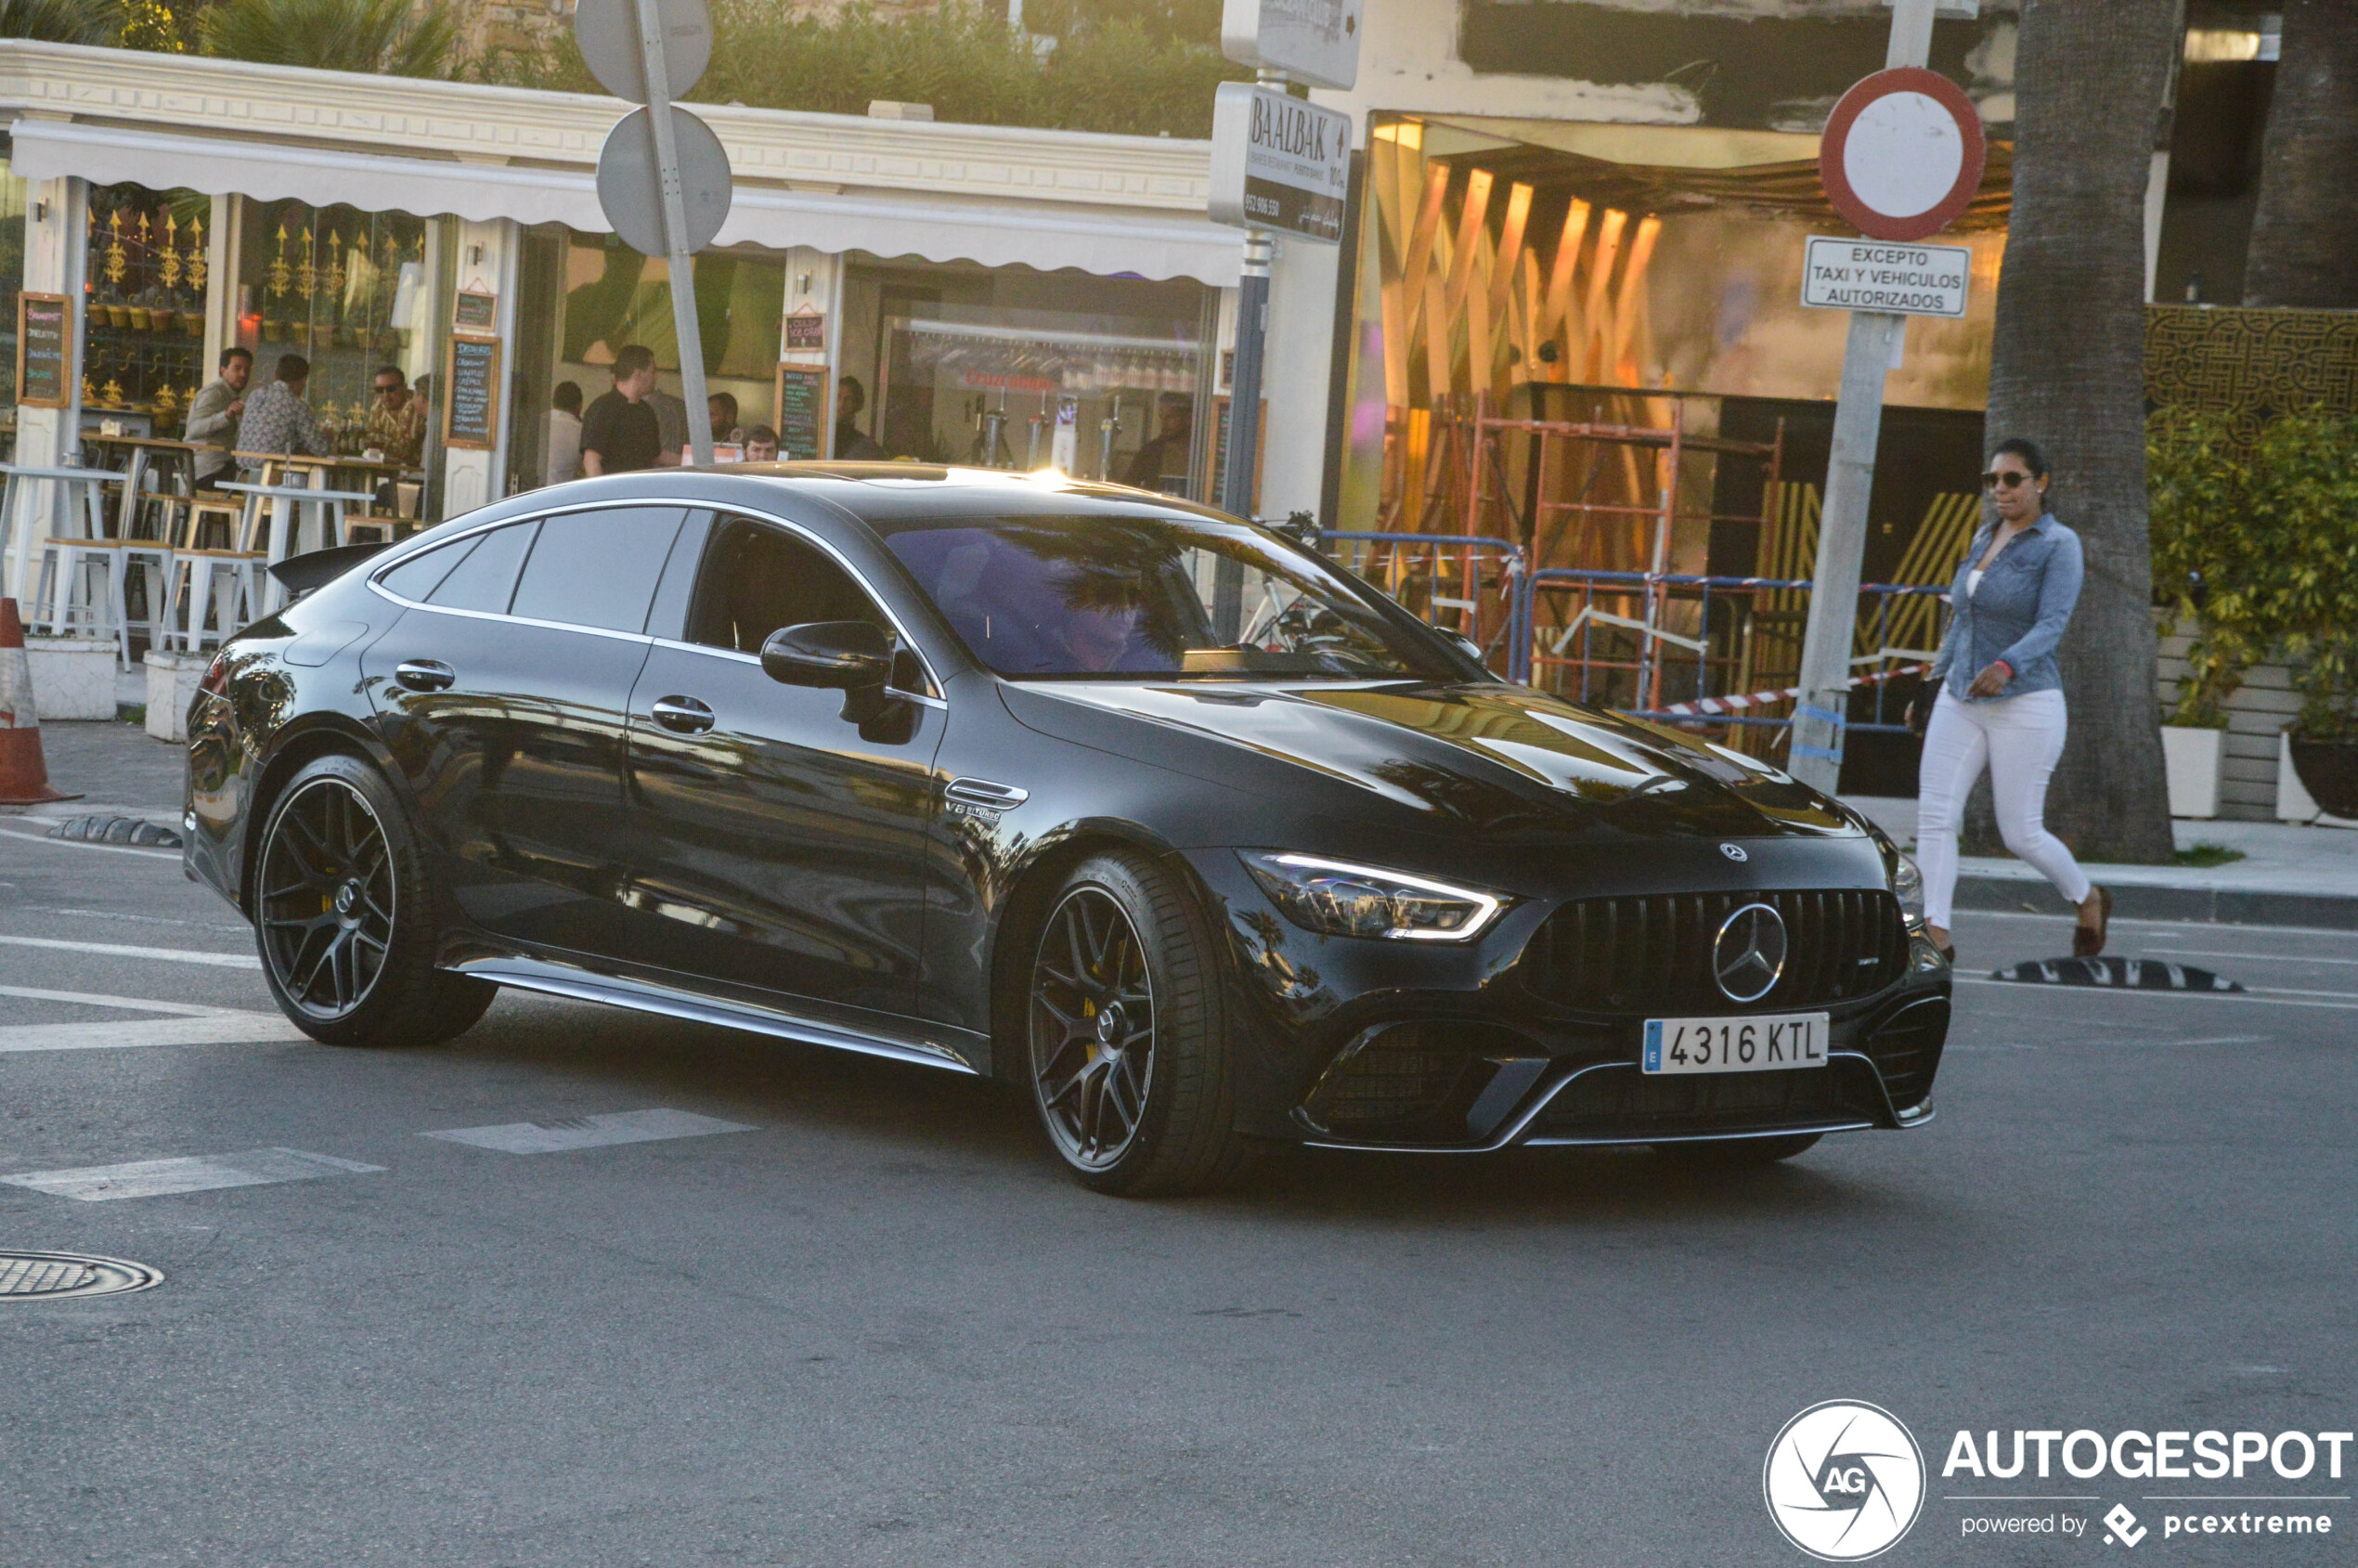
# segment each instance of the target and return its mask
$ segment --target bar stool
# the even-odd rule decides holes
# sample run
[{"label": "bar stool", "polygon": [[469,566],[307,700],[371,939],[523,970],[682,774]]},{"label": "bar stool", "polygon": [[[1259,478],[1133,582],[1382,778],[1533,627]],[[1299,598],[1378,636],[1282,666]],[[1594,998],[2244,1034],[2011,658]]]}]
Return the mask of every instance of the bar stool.
[{"label": "bar stool", "polygon": [[[231,501],[199,499],[189,503],[182,537],[170,568],[162,618],[162,637],[177,639],[184,652],[199,652],[210,635],[214,643],[225,640],[243,624],[246,612],[260,603],[260,576],[266,556],[246,534],[242,507]],[[211,627],[217,609],[219,625]]]},{"label": "bar stool", "polygon": [[125,540],[53,535],[45,540],[35,602],[44,610],[38,620],[48,636],[110,637],[116,643],[119,662],[129,664],[124,603]]}]

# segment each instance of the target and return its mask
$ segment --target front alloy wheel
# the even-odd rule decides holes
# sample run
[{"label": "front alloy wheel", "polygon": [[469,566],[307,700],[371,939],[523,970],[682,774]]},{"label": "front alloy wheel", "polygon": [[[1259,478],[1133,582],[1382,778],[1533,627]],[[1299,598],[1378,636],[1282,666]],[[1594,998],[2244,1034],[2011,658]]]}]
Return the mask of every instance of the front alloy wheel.
[{"label": "front alloy wheel", "polygon": [[1137,1139],[1152,1085],[1155,1033],[1153,989],[1137,933],[1119,902],[1104,888],[1084,886],[1069,892],[1049,918],[1035,965],[1030,999],[1031,1049],[1040,1106],[1050,1134],[1066,1159],[1082,1171],[1100,1172],[1114,1166]]},{"label": "front alloy wheel", "polygon": [[1095,854],[1073,869],[1047,901],[1048,914],[1035,928],[1024,978],[1024,1054],[1038,1114],[1054,1147],[1078,1179],[1097,1191],[1132,1196],[1201,1191],[1233,1178],[1253,1150],[1250,1141],[1235,1132],[1236,1108],[1215,946],[1192,887],[1176,869],[1133,850]]}]

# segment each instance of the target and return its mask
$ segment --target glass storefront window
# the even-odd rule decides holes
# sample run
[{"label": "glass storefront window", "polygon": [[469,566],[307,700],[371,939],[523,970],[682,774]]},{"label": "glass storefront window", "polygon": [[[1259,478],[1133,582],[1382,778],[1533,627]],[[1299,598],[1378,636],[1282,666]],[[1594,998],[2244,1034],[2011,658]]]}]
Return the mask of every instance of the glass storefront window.
[{"label": "glass storefront window", "polygon": [[0,420],[10,434],[14,429],[17,301],[23,283],[25,186],[14,174],[10,160],[0,152]]},{"label": "glass storefront window", "polygon": [[847,290],[847,317],[872,299],[874,326],[847,337],[844,371],[873,393],[873,408],[837,420],[836,456],[866,455],[1029,470],[1051,466],[1077,477],[1108,478],[1193,499],[1203,492],[1204,446],[1198,436],[1208,398],[1206,354],[1216,295],[1197,284],[1034,272],[1026,268],[900,268],[857,271]]},{"label": "glass storefront window", "polygon": [[124,184],[92,188],[88,199],[82,402],[88,414],[144,417],[150,434],[175,434],[188,404],[203,382],[202,353],[209,272],[207,247],[212,199],[188,190],[159,191]]},{"label": "glass storefront window", "polygon": [[[649,348],[659,371],[659,389],[678,396],[679,352],[667,262],[641,254],[608,234],[574,233],[564,255],[564,308],[549,384],[576,382],[586,404],[609,390],[615,350],[633,343]],[[740,426],[774,424],[773,384],[785,281],[785,263],[761,255],[719,251],[698,254],[693,261],[697,309],[708,394],[734,397]]]},{"label": "glass storefront window", "polygon": [[241,201],[238,255],[236,342],[254,352],[257,382],[272,377],[280,356],[297,353],[311,362],[306,397],[338,450],[355,455],[363,448],[374,372],[382,365],[398,366],[412,383],[434,368],[427,319],[432,304],[427,292],[427,220],[404,214],[372,214],[344,205],[317,207],[295,201]]}]

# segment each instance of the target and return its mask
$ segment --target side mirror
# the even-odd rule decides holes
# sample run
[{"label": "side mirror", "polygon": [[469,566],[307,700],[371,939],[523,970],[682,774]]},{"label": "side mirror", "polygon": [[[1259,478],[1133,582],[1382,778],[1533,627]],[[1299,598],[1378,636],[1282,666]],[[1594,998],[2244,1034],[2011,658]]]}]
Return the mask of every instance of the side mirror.
[{"label": "side mirror", "polygon": [[763,669],[771,679],[784,684],[856,692],[885,687],[893,668],[894,639],[866,621],[805,623],[779,629],[765,640],[760,655]]}]

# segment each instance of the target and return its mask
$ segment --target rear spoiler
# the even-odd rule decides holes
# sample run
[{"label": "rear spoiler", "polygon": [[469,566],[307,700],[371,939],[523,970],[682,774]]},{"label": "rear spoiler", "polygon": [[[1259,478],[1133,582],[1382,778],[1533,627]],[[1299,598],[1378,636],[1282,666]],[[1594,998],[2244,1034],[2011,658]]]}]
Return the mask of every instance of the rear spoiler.
[{"label": "rear spoiler", "polygon": [[292,599],[300,599],[333,580],[387,547],[387,542],[376,541],[320,550],[289,557],[267,567],[270,575],[287,590]]}]

